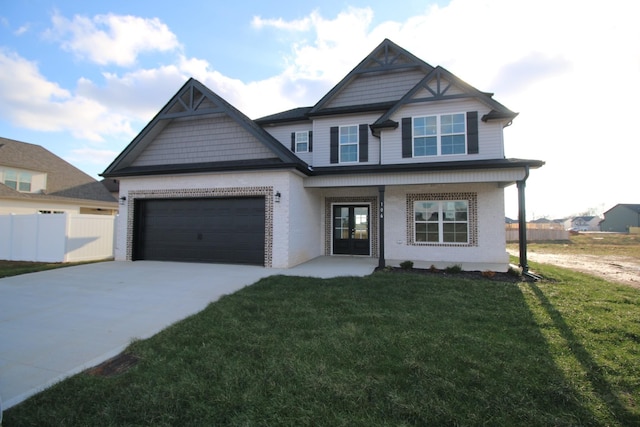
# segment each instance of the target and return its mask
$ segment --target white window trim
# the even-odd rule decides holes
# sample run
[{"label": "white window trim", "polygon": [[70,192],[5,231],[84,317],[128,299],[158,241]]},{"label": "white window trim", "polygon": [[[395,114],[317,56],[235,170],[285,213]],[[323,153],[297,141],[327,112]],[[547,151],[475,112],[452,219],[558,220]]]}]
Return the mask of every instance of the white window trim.
[{"label": "white window trim", "polygon": [[[296,153],[305,153],[309,152],[309,131],[296,131],[295,134],[295,147]],[[306,135],[306,140],[305,142],[299,142],[298,137],[303,134]],[[307,146],[305,150],[299,150],[298,148],[298,144],[303,144],[303,143]]]},{"label": "white window trim", "polygon": [[[469,201],[467,200],[459,199],[457,200],[418,200],[414,201],[414,240],[416,244],[436,244],[459,245],[468,245],[470,240]],[[459,221],[455,220],[451,221],[446,221],[444,217],[444,205],[447,203],[456,203],[458,202],[462,202],[466,203],[467,209],[467,221]],[[438,205],[438,221],[417,221],[415,218],[416,204],[423,202],[434,203]],[[455,223],[466,224],[467,228],[466,236],[466,240],[462,242],[455,242],[453,241],[449,242],[444,240],[444,228],[445,223]],[[416,225],[419,223],[429,224],[438,223],[438,241],[418,241],[416,237],[417,229]]]},{"label": "white window trim", "polygon": [[[419,158],[443,156],[467,155],[467,145],[468,132],[466,120],[466,112],[451,112],[453,113],[424,115],[412,117],[411,129],[412,135],[411,145],[413,158]],[[464,135],[465,139],[464,146],[464,153],[442,154],[442,148],[441,117],[446,115],[449,116],[457,115],[458,114],[463,115],[465,128]],[[415,119],[424,118],[428,117],[436,117],[437,122],[436,127],[436,145],[437,151],[436,155],[415,155],[415,139],[416,137],[414,133],[415,129]]]},{"label": "white window trim", "polygon": [[[408,245],[415,246],[426,247],[430,246],[437,247],[478,247],[478,197],[476,192],[455,192],[453,193],[407,193],[406,208],[407,213],[406,218],[406,237]],[[434,201],[438,202],[457,201],[467,201],[468,205],[468,215],[467,219],[468,227],[468,243],[452,242],[439,243],[437,242],[415,242],[415,211],[414,206],[416,201]]]},{"label": "white window trim", "polygon": [[[355,164],[359,162],[359,124],[351,124],[347,125],[339,126],[338,133],[338,158],[339,164]],[[350,127],[356,127],[356,142],[354,143],[351,142],[347,144],[341,144],[341,132],[343,128],[348,128]],[[356,145],[356,159],[353,161],[343,161],[342,158],[342,149],[341,151],[342,146],[346,146],[349,145]]]}]

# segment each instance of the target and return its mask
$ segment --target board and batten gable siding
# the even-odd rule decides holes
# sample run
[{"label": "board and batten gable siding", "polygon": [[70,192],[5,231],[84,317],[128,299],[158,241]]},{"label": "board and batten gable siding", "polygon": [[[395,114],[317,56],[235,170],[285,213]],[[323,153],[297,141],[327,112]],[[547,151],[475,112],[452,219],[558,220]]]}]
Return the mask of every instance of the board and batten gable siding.
[{"label": "board and batten gable siding", "polygon": [[[371,114],[363,114],[339,116],[321,117],[315,118],[313,124],[313,139],[314,143],[312,164],[314,167],[333,166],[340,166],[340,163],[331,163],[331,151],[330,142],[331,138],[330,133],[332,127],[355,125],[359,126],[365,124],[368,126],[373,123],[379,118],[381,113],[375,113]],[[347,167],[351,165],[379,164],[380,139],[372,135],[368,128],[368,157],[366,162],[350,163],[343,165]]]},{"label": "board and batten gable siding", "polygon": [[[489,113],[490,109],[484,104],[473,99],[466,100],[442,101],[434,101],[404,105],[390,118],[400,124],[397,129],[381,131],[382,147],[382,164],[415,163],[450,161],[496,159],[504,158],[503,123],[498,121],[484,122],[480,119],[483,115]],[[402,119],[406,118],[446,114],[474,112],[478,112],[478,154],[473,154],[415,157],[403,157],[402,148]]]},{"label": "board and batten gable siding", "polygon": [[407,71],[380,73],[375,72],[362,74],[343,88],[324,108],[330,108],[398,101],[425,76],[424,71],[413,70]]},{"label": "board and batten gable siding", "polygon": [[[285,147],[290,150],[291,142],[291,134],[295,132],[312,131],[312,122],[307,122],[288,124],[269,126],[264,126],[263,129],[280,142]],[[296,152],[294,153],[302,160],[309,165],[313,165],[313,152],[304,152],[300,153]],[[315,142],[313,147],[315,150]]]},{"label": "board and batten gable siding", "polygon": [[216,115],[216,116],[175,119],[150,143],[134,162],[132,166],[146,166],[168,164],[178,164],[263,159],[277,157],[273,153],[245,129],[227,115]]}]

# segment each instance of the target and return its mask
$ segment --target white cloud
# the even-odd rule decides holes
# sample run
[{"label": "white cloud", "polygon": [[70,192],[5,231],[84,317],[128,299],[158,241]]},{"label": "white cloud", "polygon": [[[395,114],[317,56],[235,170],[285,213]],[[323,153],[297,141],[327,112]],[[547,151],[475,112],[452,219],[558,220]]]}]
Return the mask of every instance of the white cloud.
[{"label": "white cloud", "polygon": [[42,131],[70,131],[75,137],[98,141],[106,134],[131,134],[132,130],[125,117],[94,100],[73,94],[56,83],[51,82],[41,75],[36,64],[6,50],[0,50],[0,67],[3,71],[0,75],[0,91],[2,99],[0,103],[0,115],[8,119],[17,126]]},{"label": "white cloud", "polygon": [[128,15],[124,16],[111,14],[97,15],[92,18],[76,14],[71,21],[57,13],[52,16],[53,29],[48,31],[48,36],[61,42],[63,48],[81,57],[101,65],[114,64],[121,66],[130,66],[134,65],[139,54],[146,52],[166,52],[175,50],[180,47],[176,36],[170,31],[168,27],[157,18],[147,19]]},{"label": "white cloud", "polygon": [[72,164],[91,164],[101,166],[108,165],[116,158],[119,153],[119,151],[99,149],[85,147],[71,150],[70,154],[66,156],[65,160]]},{"label": "white cloud", "polygon": [[300,20],[286,21],[281,18],[273,19],[264,19],[258,16],[254,16],[250,26],[258,30],[269,27],[280,30],[295,31],[308,31],[311,27],[314,18],[318,16],[315,11],[310,17],[306,17]]}]

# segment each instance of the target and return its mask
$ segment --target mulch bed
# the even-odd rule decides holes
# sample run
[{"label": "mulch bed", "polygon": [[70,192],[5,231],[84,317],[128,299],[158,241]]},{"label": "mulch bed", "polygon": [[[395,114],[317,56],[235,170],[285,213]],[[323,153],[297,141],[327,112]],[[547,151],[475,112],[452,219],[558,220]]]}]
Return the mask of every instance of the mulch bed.
[{"label": "mulch bed", "polygon": [[377,268],[376,272],[387,272],[401,274],[405,274],[409,273],[443,277],[455,278],[474,279],[474,280],[481,279],[493,281],[516,283],[531,281],[534,279],[512,272],[498,272],[488,271],[484,272],[478,271],[452,271],[437,269],[427,269],[411,268],[391,267],[388,266],[384,268]]},{"label": "mulch bed", "polygon": [[138,357],[132,354],[124,352],[96,366],[85,371],[85,373],[92,376],[107,377],[111,377],[125,372],[138,363],[139,359]]}]

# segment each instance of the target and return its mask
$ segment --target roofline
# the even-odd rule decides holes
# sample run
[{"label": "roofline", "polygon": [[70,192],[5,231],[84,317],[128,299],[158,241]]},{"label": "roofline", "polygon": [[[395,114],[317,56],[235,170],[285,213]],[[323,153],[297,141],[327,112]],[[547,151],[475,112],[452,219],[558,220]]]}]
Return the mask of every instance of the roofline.
[{"label": "roofline", "polygon": [[[196,87],[198,91],[214,99],[219,107],[220,112],[229,116],[254,137],[274,153],[284,164],[291,163],[299,163],[299,167],[304,168],[308,167],[306,163],[292,153],[270,134],[259,125],[218,95],[197,80],[191,77],[187,81],[169,100],[165,105],[143,129],[120,154],[105,170],[100,176],[106,177],[117,176],[118,164],[122,162],[135,148],[138,144],[142,142],[149,132],[163,120],[171,120],[173,117],[164,117],[173,105],[175,99],[178,97],[190,86]],[[128,166],[122,169],[128,169]]]},{"label": "roofline", "polygon": [[543,166],[545,162],[540,160],[520,159],[494,159],[490,160],[463,161],[443,162],[421,163],[408,163],[398,164],[376,165],[348,166],[334,166],[313,168],[312,176],[329,175],[346,175],[350,174],[403,172],[430,171],[439,171],[493,169],[507,169],[512,168],[527,167],[535,169]]},{"label": "roofline", "polygon": [[210,162],[181,164],[129,167],[113,172],[100,174],[106,178],[110,178],[159,175],[176,174],[210,173],[225,172],[239,172],[265,170],[294,169],[308,175],[309,173],[309,168],[296,162],[284,163],[275,163],[269,164],[258,161],[234,161],[232,162]]},{"label": "roofline", "polygon": [[352,80],[355,75],[359,73],[366,62],[370,59],[373,54],[386,45],[398,50],[403,54],[415,61],[415,65],[411,65],[417,68],[423,68],[429,72],[435,68],[405,49],[399,46],[390,40],[386,38],[377,46],[361,61],[343,78],[328,92],[314,105],[310,112],[311,115],[315,114],[322,108],[325,103],[332,99],[334,95],[342,89],[348,82]]}]

